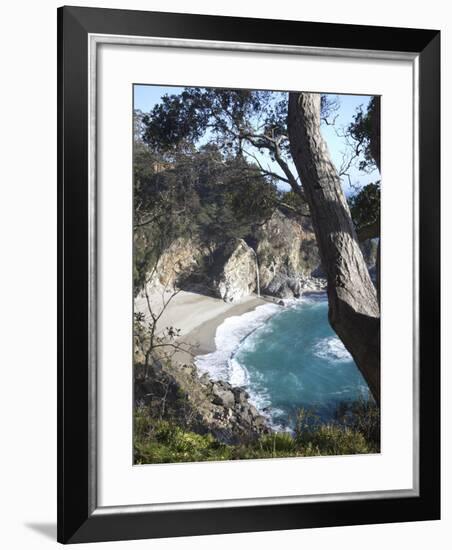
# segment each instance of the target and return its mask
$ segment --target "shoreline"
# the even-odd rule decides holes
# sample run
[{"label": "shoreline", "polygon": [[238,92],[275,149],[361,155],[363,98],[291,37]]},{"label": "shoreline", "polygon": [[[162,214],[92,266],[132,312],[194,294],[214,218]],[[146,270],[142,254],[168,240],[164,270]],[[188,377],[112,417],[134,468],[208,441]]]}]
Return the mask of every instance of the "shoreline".
[{"label": "shoreline", "polygon": [[[234,316],[240,316],[255,309],[259,306],[275,302],[267,298],[259,297],[254,294],[244,297],[240,302],[232,303],[227,303],[218,298],[187,291],[181,291],[174,296],[166,307],[157,324],[157,331],[162,332],[167,327],[173,327],[180,330],[179,341],[189,345],[194,348],[196,356],[210,353],[216,351],[215,338],[217,328],[228,318]],[[141,312],[149,320],[150,316],[145,298],[141,296],[135,299],[135,312]],[[155,313],[159,313],[162,307],[162,293],[155,293],[150,296],[150,301]],[[191,362],[194,358],[188,353],[178,351],[173,358],[179,362]],[[164,298],[169,299],[170,294]]]},{"label": "shoreline", "polygon": [[246,313],[253,311],[258,307],[273,302],[255,296],[252,300],[231,304],[231,308],[215,316],[196,327],[184,337],[184,342],[197,347],[197,355],[204,355],[216,351],[215,337],[218,327],[227,319],[231,317],[240,316]]},{"label": "shoreline", "polygon": [[[233,304],[224,304],[231,308],[224,311],[216,316],[209,319],[203,323],[195,327],[185,336],[183,341],[191,345],[197,342],[199,346],[197,355],[204,355],[216,351],[215,338],[217,329],[224,321],[230,317],[243,315],[254,310],[261,305],[272,304],[278,305],[283,299],[274,299],[270,297],[260,297],[253,295],[246,297],[243,301]],[[308,290],[302,294],[307,296],[321,294],[325,292],[324,290]],[[220,299],[212,298],[215,301]],[[251,331],[254,332],[255,328]]]}]

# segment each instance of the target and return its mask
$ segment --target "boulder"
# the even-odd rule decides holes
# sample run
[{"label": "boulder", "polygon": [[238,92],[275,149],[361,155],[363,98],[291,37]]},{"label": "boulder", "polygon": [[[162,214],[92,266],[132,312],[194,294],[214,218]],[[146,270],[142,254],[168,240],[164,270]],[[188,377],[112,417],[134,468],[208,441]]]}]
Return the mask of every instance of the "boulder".
[{"label": "boulder", "polygon": [[246,403],[249,398],[249,394],[242,388],[238,387],[232,387],[232,391],[234,395],[236,403],[238,404],[242,404]]},{"label": "boulder", "polygon": [[165,362],[162,368],[155,369],[153,364],[145,369],[139,369],[140,365],[134,365],[142,375],[135,378],[135,405],[145,407],[153,418],[162,418],[172,420],[184,427],[201,434],[210,433],[224,443],[233,444],[251,440],[271,431],[267,421],[249,401],[249,396],[245,389],[233,386],[228,382],[220,380],[213,381],[205,374],[201,377],[191,369],[173,363]]},{"label": "boulder", "polygon": [[214,386],[213,391],[214,394],[212,399],[212,403],[223,406],[223,407],[230,408],[234,406],[235,402],[235,397],[233,392],[229,390],[220,388],[219,386]]},{"label": "boulder", "polygon": [[230,239],[215,255],[214,261],[213,284],[213,289],[215,294],[226,302],[236,302],[244,297],[249,295],[256,289],[257,283],[257,262],[255,254],[252,248],[242,239]]},{"label": "boulder", "polygon": [[300,280],[296,277],[286,275],[279,273],[277,273],[265,288],[265,292],[273,296],[283,297],[281,298],[299,297],[301,292]]}]

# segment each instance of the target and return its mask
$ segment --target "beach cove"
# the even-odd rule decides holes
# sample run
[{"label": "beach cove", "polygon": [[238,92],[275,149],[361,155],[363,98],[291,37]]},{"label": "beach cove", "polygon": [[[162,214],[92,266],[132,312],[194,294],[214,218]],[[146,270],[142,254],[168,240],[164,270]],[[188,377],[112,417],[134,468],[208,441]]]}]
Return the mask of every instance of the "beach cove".
[{"label": "beach cove", "polygon": [[[238,303],[227,303],[216,298],[191,292],[181,291],[172,298],[159,321],[159,329],[169,326],[180,328],[179,339],[193,348],[192,357],[182,351],[174,354],[173,361],[180,363],[194,362],[199,376],[203,375],[216,382],[224,382],[236,387],[245,389],[254,407],[268,419],[273,429],[285,429],[293,424],[299,408],[313,409],[325,421],[333,420],[337,406],[342,400],[369,399],[367,387],[352,359],[330,327],[327,318],[327,305],[325,292],[307,293],[302,298],[283,301],[253,295],[245,297]],[[144,311],[146,303],[137,301],[136,307]],[[152,300],[158,300],[159,296],[155,295]]]}]

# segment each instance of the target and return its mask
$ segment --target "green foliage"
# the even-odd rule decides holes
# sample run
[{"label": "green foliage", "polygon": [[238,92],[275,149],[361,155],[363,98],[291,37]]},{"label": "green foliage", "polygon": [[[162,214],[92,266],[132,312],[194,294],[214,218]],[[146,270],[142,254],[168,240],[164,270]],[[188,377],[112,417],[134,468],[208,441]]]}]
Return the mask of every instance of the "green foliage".
[{"label": "green foliage", "polygon": [[215,144],[208,144],[197,149],[188,147],[173,152],[170,161],[163,155],[152,150],[148,145],[139,142],[135,144],[134,163],[134,285],[136,294],[143,287],[146,275],[155,267],[163,251],[179,236],[198,238],[212,248],[225,242],[232,237],[242,238],[249,234],[255,224],[261,223],[270,216],[275,206],[277,195],[275,186],[241,156],[224,156]]},{"label": "green foliage", "polygon": [[[278,139],[287,135],[288,93],[238,89],[200,88],[187,87],[179,94],[165,95],[150,113],[142,116],[143,130],[143,140],[153,148],[170,157],[174,151],[179,151],[188,146],[195,144],[209,134],[212,141],[226,154],[238,155],[242,152],[243,140],[260,150],[269,149],[268,142],[262,136],[267,136],[279,141],[280,150],[285,156],[289,154],[289,144],[287,139]],[[322,95],[321,100],[321,115],[324,120],[338,110],[338,99]]]},{"label": "green foliage", "polygon": [[[187,87],[179,94],[164,95],[149,113],[135,112],[134,121],[135,151],[134,159],[135,185],[134,205],[135,213],[135,260],[134,273],[135,293],[143,287],[146,275],[154,268],[162,252],[179,236],[197,237],[212,250],[233,237],[247,238],[256,224],[262,224],[271,214],[279,203],[285,202],[285,208],[292,213],[307,214],[307,206],[300,204],[300,192],[295,198],[288,194],[282,198],[276,188],[276,182],[281,180],[298,189],[297,179],[290,171],[291,158],[287,127],[288,93],[281,92]],[[322,96],[322,117],[327,117],[337,109],[337,102]],[[271,160],[279,165],[279,172],[270,167]]]},{"label": "green foliage", "polygon": [[214,460],[226,460],[231,458],[231,448],[219,442],[210,434],[202,435],[185,430],[173,422],[165,420],[157,420],[153,421],[148,417],[144,408],[138,408],[135,414],[134,455],[136,464],[203,461]]},{"label": "green foliage", "polygon": [[237,446],[234,450],[233,459],[277,458],[300,456],[304,456],[300,451],[293,437],[288,433],[280,433],[274,432],[274,433],[262,436],[257,440]]},{"label": "green foliage", "polygon": [[327,424],[306,432],[300,436],[296,443],[306,450],[307,456],[311,455],[341,455],[360,454],[374,452],[371,446],[360,432],[344,427],[333,424]]},{"label": "green foliage", "polygon": [[376,166],[379,170],[380,160],[380,96],[373,96],[366,111],[359,109],[354,118],[353,122],[349,125],[348,130],[350,135],[356,143],[356,148],[362,151],[364,158],[359,165],[360,170],[371,172]]},{"label": "green foliage", "polygon": [[380,218],[380,197],[381,193],[380,188],[380,181],[364,186],[359,192],[348,199],[350,209],[355,226],[358,229],[377,222]]},{"label": "green foliage", "polygon": [[380,447],[380,410],[372,400],[367,401],[363,400],[357,400],[357,401],[341,403],[338,407],[336,415],[338,422],[357,432],[361,433],[368,442],[377,449]]},{"label": "green foliage", "polygon": [[378,453],[380,449],[380,424],[378,408],[372,402],[359,402],[341,405],[338,410],[338,422],[323,424],[306,409],[299,412],[295,433],[281,432],[273,432],[253,440],[246,440],[236,445],[227,445],[216,440],[212,434],[197,434],[178,425],[176,421],[152,419],[145,407],[138,407],[135,413],[135,432],[134,436],[135,462],[139,464],[169,462],[178,462],[297,457]]},{"label": "green foliage", "polygon": [[135,294],[143,286],[146,275],[156,264],[161,254],[177,236],[188,231],[190,226],[189,218],[183,205],[191,199],[184,180],[180,181],[177,174],[156,154],[141,142],[136,142],[134,152],[134,282]]},{"label": "green foliage", "polygon": [[221,144],[221,149],[230,153],[239,151],[241,146],[232,128],[244,127],[258,112],[268,118],[273,110],[270,104],[272,96],[270,92],[262,91],[220,89],[210,88],[185,88],[182,93],[164,96],[159,104],[155,106],[151,112],[143,117],[143,121],[146,128],[143,134],[144,141],[154,148],[169,155],[175,150],[179,151],[189,144],[193,144],[200,140],[208,130],[216,141]]},{"label": "green foliage", "polygon": [[279,202],[279,206],[281,210],[287,214],[293,214],[293,213],[306,216],[309,216],[309,210],[307,205],[300,195],[292,190],[281,194]]}]

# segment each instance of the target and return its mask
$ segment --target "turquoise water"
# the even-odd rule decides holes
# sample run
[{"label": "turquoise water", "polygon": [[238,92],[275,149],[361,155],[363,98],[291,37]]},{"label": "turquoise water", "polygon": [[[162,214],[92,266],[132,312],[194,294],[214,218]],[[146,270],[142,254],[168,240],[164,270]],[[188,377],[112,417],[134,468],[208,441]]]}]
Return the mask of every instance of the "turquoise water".
[{"label": "turquoise water", "polygon": [[339,402],[369,397],[367,386],[355,363],[329,325],[327,299],[324,293],[311,295],[271,316],[242,341],[228,361],[233,371],[242,371],[246,373],[246,385],[258,407],[270,414],[274,423],[284,427],[293,425],[296,413],[301,407],[310,409],[324,421],[332,420]]}]

